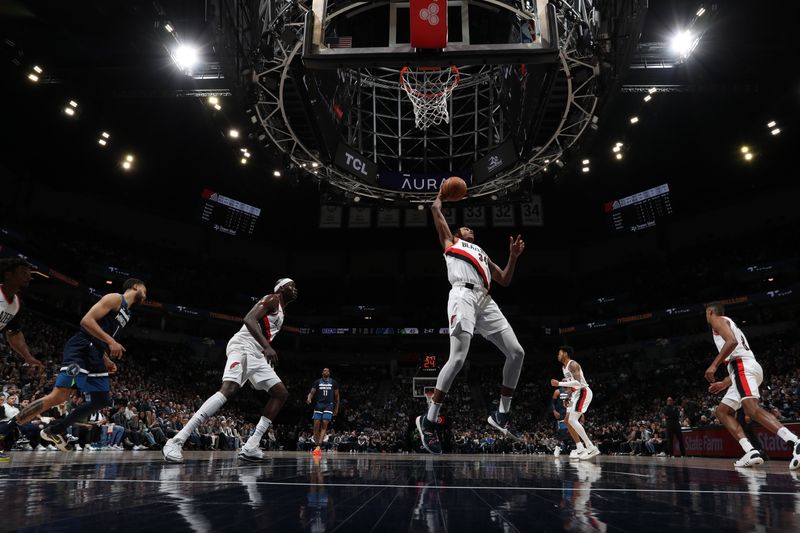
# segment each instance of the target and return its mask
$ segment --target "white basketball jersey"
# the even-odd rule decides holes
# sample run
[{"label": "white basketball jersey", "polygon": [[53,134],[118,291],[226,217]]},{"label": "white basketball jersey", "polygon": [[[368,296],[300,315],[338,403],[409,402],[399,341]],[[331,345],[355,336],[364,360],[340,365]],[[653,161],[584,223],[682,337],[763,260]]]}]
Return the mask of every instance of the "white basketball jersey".
[{"label": "white basketball jersey", "polygon": [[[278,308],[274,313],[265,315],[259,324],[262,333],[271,343],[280,330],[282,326],[284,318],[284,313],[282,307],[279,302]],[[233,339],[240,340],[245,340],[257,346],[261,346],[250,332],[245,324],[233,337]]]},{"label": "white basketball jersey", "polygon": [[0,331],[3,331],[19,312],[21,308],[21,303],[18,295],[16,295],[9,301],[7,298],[5,293],[2,289],[2,284],[0,284]]},{"label": "white basketball jersey", "polygon": [[[727,363],[732,359],[750,359],[755,360],[755,356],[751,349],[743,332],[738,327],[733,320],[727,317],[721,317],[727,321],[738,344],[733,351],[725,361]],[[717,331],[713,330],[713,338],[718,350],[721,351],[725,343],[723,338]]]},{"label": "white basketball jersey", "polygon": [[[562,367],[563,374],[566,381],[571,381],[576,379],[568,368],[573,361],[571,360],[566,366]],[[581,378],[579,381],[581,386],[577,387],[573,387],[574,390],[578,390],[582,388],[588,388],[588,383],[587,383],[585,374],[581,370]]]},{"label": "white basketball jersey", "polygon": [[491,280],[490,261],[488,255],[478,246],[465,240],[456,238],[455,243],[444,251],[448,275],[448,281],[452,284],[458,282],[471,283],[489,290]]}]

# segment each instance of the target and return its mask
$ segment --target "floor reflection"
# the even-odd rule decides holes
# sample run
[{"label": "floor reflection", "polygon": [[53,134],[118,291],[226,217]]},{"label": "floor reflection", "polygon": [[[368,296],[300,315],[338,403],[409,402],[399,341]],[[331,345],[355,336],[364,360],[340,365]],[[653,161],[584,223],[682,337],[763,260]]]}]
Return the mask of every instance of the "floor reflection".
[{"label": "floor reflection", "polygon": [[791,474],[784,462],[770,462],[757,469],[734,470],[730,460],[630,458],[604,458],[590,463],[543,456],[503,456],[327,455],[318,460],[306,454],[280,453],[263,465],[239,464],[233,455],[190,453],[183,465],[164,464],[156,454],[99,453],[90,455],[16,453],[12,464],[0,466],[0,498],[4,510],[1,529],[37,528],[73,530],[111,521],[115,529],[171,529],[207,532],[253,526],[278,531],[330,532],[334,531],[417,532],[475,531],[498,532],[527,531],[688,530],[705,529],[746,531],[764,529],[800,531],[800,477]]}]

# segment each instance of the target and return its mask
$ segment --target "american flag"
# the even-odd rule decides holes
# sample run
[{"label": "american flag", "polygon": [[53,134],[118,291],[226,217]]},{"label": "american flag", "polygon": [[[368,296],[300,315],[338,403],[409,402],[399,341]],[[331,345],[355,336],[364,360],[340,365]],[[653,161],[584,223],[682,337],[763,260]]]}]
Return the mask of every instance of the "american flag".
[{"label": "american flag", "polygon": [[352,48],[352,36],[342,36],[332,40],[328,43],[330,48]]}]

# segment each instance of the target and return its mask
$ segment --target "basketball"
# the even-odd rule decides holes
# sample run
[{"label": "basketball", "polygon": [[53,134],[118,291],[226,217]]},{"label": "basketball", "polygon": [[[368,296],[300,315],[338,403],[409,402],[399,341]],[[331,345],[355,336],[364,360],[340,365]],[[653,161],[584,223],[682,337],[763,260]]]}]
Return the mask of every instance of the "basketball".
[{"label": "basketball", "polygon": [[446,201],[459,201],[465,197],[467,190],[466,182],[462,178],[455,176],[451,176],[442,183],[441,190],[442,199]]}]

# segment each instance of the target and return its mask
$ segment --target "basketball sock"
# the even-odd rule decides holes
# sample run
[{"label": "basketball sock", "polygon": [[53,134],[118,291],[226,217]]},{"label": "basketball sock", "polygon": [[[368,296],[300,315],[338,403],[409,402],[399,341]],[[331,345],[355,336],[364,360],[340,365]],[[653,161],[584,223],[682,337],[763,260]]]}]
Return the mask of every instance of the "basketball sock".
[{"label": "basketball sock", "polygon": [[798,436],[793,433],[786,427],[783,427],[777,431],[777,436],[783,440],[788,443],[797,443],[799,439],[798,440]]},{"label": "basketball sock", "polygon": [[740,447],[741,446],[745,453],[748,453],[754,449],[753,445],[750,442],[747,438],[743,438],[739,440]]},{"label": "basketball sock", "polygon": [[585,448],[582,442],[578,442],[577,444],[576,442],[576,450],[579,452],[581,452],[586,449]]},{"label": "basketball sock", "polygon": [[501,395],[500,398],[499,409],[498,409],[500,413],[508,413],[510,409],[512,398],[511,396],[505,396]]},{"label": "basketball sock", "polygon": [[429,406],[428,412],[426,417],[428,421],[436,423],[438,419],[439,411],[442,405],[441,403],[431,402]]},{"label": "basketball sock", "polygon": [[205,403],[201,406],[188,422],[172,440],[179,444],[183,444],[200,424],[204,423],[207,419],[215,414],[225,403],[228,399],[221,392],[217,392],[207,399]]},{"label": "basketball sock", "polygon": [[253,435],[250,436],[246,443],[244,447],[251,449],[258,448],[260,444],[261,439],[264,434],[268,429],[272,423],[271,420],[262,415],[254,431]]},{"label": "basketball sock", "polygon": [[593,444],[586,433],[585,430],[577,417],[570,417],[569,424],[571,425],[587,448],[592,448]]}]

